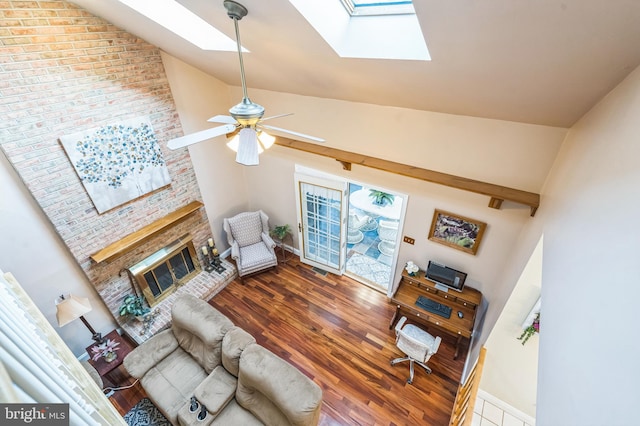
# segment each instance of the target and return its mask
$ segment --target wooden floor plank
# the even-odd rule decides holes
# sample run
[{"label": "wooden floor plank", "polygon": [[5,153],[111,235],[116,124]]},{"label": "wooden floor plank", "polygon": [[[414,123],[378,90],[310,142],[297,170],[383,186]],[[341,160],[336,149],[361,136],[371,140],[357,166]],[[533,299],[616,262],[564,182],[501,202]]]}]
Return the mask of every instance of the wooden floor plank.
[{"label": "wooden floor plank", "polygon": [[[395,308],[388,303],[387,296],[349,278],[332,275],[323,276],[312,271],[310,267],[292,259],[274,271],[270,271],[245,279],[244,285],[238,280],[231,283],[211,300],[211,304],[256,338],[257,342],[288,361],[317,383],[323,389],[323,404],[320,424],[324,426],[347,425],[447,425],[464,364],[464,355],[453,361],[454,341],[444,336],[438,353],[428,362],[434,372],[429,375],[417,365],[413,385],[405,384],[409,374],[408,362],[390,366],[390,360],[404,355],[396,348],[394,331],[387,328]],[[120,391],[110,398],[124,415],[145,393],[137,384],[132,390]]]}]

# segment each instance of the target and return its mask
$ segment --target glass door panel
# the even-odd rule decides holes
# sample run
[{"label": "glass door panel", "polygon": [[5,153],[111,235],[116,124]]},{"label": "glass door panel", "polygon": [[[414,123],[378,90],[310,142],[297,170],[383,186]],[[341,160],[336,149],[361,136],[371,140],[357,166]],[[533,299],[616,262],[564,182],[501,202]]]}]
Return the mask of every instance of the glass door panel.
[{"label": "glass door panel", "polygon": [[403,222],[406,196],[380,188],[367,186],[350,182],[349,187],[348,222],[346,259],[346,274],[351,277],[385,293],[389,294],[393,285]]},{"label": "glass door panel", "polygon": [[300,245],[302,262],[336,274],[342,274],[344,270],[344,259],[345,233],[344,226],[346,213],[344,208],[345,190],[345,184],[303,175],[296,175],[296,192],[299,206],[298,215]]}]

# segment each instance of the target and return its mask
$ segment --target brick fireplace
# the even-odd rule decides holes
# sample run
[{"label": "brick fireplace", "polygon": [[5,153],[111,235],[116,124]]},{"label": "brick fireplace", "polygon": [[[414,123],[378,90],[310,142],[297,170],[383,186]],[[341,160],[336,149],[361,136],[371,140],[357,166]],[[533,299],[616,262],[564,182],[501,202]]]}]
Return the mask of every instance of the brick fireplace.
[{"label": "brick fireplace", "polygon": [[[124,297],[134,291],[128,274],[121,272],[185,235],[189,234],[195,247],[204,246],[212,234],[204,206],[198,209],[173,226],[150,236],[142,243],[107,260],[97,261],[91,257],[108,246],[123,240],[129,235],[191,203],[202,200],[188,150],[167,150],[166,141],[182,135],[181,126],[158,48],[68,2],[36,2],[8,1],[2,5],[0,43],[3,47],[1,107],[5,118],[0,123],[0,146],[74,258],[117,322],[139,342],[139,326],[118,316],[118,309]],[[148,116],[158,140],[171,178],[171,184],[99,215],[58,139],[62,136],[140,116]],[[227,274],[219,275],[201,272],[153,307],[158,310],[156,329],[163,326],[162,317],[168,317],[168,307],[175,296],[184,290],[208,299],[232,278],[233,268],[228,264]]]}]

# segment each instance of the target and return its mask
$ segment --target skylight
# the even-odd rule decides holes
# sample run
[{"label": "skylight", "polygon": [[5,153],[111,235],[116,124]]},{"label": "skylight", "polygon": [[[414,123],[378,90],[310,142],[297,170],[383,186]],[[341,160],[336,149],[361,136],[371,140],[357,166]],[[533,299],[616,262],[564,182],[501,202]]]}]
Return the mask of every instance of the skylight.
[{"label": "skylight", "polygon": [[351,16],[376,15],[412,14],[416,13],[413,7],[412,1],[402,0],[379,1],[365,0],[340,0]]},{"label": "skylight", "polygon": [[[306,0],[288,0],[299,11],[341,58],[365,58],[427,61],[431,60],[426,43],[411,1],[392,0],[387,2],[367,0],[326,0],[322,1]],[[366,10],[373,12],[377,9],[378,13],[360,13],[356,14],[354,10]],[[350,3],[354,13],[349,13],[345,2]],[[402,13],[397,9],[391,13],[389,8],[405,8]],[[387,11],[385,15],[380,14],[386,7]],[[412,9],[407,13],[407,7]]]},{"label": "skylight", "polygon": [[237,51],[236,41],[228,37],[192,12],[174,0],[118,0],[122,3],[150,19],[203,50]]}]

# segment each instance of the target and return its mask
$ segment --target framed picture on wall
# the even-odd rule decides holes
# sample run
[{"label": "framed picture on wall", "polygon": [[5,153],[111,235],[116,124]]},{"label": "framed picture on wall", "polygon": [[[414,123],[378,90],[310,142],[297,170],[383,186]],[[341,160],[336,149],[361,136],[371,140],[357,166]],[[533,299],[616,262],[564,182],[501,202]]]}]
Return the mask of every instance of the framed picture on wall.
[{"label": "framed picture on wall", "polygon": [[435,242],[475,255],[479,246],[486,228],[486,223],[444,211],[436,209],[434,213],[428,239]]}]

